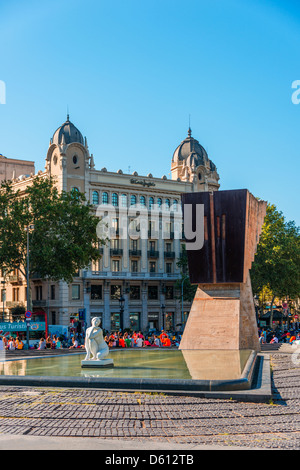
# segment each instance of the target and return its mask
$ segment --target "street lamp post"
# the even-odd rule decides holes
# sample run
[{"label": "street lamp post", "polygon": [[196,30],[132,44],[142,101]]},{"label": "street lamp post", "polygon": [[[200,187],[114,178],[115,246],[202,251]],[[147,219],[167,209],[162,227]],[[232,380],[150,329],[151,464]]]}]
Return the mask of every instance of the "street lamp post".
[{"label": "street lamp post", "polygon": [[184,301],[184,282],[188,279],[184,277],[182,280],[181,285],[181,305],[182,315],[181,313],[182,319],[182,327],[183,329],[184,321],[184,305],[183,307]]},{"label": "street lamp post", "polygon": [[2,295],[3,306],[2,319],[3,323],[4,321],[5,313],[5,309],[4,305],[6,298],[6,289],[4,288],[5,284],[5,281],[1,281],[2,286],[3,284]]},{"label": "street lamp post", "polygon": [[123,333],[123,322],[124,306],[125,300],[122,294],[120,298],[119,297],[120,313],[120,329]]},{"label": "street lamp post", "polygon": [[[34,225],[28,225],[26,229],[27,233],[27,245],[26,264],[27,264],[26,268],[26,272],[27,292],[27,311],[31,311],[31,307],[30,290],[30,280],[29,271],[30,267],[29,254],[29,231],[34,229]],[[27,346],[29,350],[29,321],[27,321]]]}]

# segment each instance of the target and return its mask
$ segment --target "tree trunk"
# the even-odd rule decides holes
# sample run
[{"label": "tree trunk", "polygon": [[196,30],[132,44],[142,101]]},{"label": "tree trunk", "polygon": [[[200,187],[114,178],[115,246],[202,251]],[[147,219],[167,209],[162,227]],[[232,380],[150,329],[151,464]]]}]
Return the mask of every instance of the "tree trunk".
[{"label": "tree trunk", "polygon": [[270,319],[270,326],[273,330],[274,329],[273,326],[273,306],[275,298],[275,295],[273,295],[271,303]]}]

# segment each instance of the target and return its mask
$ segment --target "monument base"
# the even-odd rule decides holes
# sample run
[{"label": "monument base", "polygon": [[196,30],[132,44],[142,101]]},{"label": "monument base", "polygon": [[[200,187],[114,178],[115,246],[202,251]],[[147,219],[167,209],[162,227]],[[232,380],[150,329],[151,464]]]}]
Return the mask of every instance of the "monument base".
[{"label": "monument base", "polygon": [[114,366],[114,364],[113,359],[105,359],[101,360],[82,360],[81,363],[81,367],[84,368],[98,368],[96,369],[103,368],[113,368]]},{"label": "monument base", "polygon": [[260,348],[256,318],[250,279],[248,274],[247,283],[199,285],[192,306],[179,348],[181,350],[239,350],[248,349],[259,352]]}]

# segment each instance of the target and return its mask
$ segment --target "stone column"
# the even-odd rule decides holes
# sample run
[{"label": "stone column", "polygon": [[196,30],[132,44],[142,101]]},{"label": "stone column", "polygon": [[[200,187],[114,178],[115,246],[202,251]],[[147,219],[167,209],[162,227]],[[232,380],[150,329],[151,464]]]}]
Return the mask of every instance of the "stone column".
[{"label": "stone column", "polygon": [[126,287],[124,290],[123,296],[125,300],[124,304],[123,323],[123,328],[129,328],[130,326],[130,321],[129,314],[130,316],[129,300],[129,296],[130,294],[126,292]]},{"label": "stone column", "polygon": [[70,321],[69,316],[69,312],[68,308],[69,304],[69,287],[67,283],[63,281],[59,281],[58,285],[59,295],[59,322],[61,325],[68,326],[69,328]]}]

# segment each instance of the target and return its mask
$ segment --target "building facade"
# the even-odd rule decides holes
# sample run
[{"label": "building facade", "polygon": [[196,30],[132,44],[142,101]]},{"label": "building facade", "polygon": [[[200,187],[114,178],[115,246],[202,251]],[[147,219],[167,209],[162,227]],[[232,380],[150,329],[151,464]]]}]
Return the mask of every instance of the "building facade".
[{"label": "building facade", "polygon": [[[140,176],[136,171],[129,175],[122,171],[110,172],[107,168],[97,169],[94,157],[89,151],[87,140],[70,120],[68,115],[66,122],[56,130],[51,139],[46,158],[45,170],[36,174],[41,177],[53,176],[59,189],[69,191],[76,189],[86,194],[100,220],[104,217],[110,222],[99,226],[99,237],[105,236],[107,240],[105,246],[100,246],[101,258],[98,262],[79,272],[71,284],[46,282],[37,277],[31,280],[33,312],[43,310],[47,315],[49,324],[69,326],[75,323],[79,330],[95,316],[101,317],[103,328],[112,331],[127,328],[144,331],[151,328],[177,331],[185,321],[191,304],[182,301],[180,281],[181,275],[177,262],[180,258],[184,241],[182,230],[181,195],[186,192],[219,190],[219,177],[215,165],[210,161],[204,148],[193,138],[190,128],[187,136],[175,150],[171,163],[171,180],[164,176],[157,178],[150,173],[146,176]],[[26,304],[26,281],[16,272],[11,274],[2,289],[3,310],[7,315],[15,305]],[[20,190],[32,181],[32,175],[19,179],[13,179],[14,186]]]},{"label": "building facade", "polygon": [[0,183],[4,181],[27,178],[31,175],[35,175],[35,166],[34,162],[25,160],[8,158],[0,154]]}]

